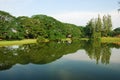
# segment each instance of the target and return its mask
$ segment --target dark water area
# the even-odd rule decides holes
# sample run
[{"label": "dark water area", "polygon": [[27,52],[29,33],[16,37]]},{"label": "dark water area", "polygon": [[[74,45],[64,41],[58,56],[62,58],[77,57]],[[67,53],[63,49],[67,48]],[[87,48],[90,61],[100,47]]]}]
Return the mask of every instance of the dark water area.
[{"label": "dark water area", "polygon": [[29,44],[22,45],[6,46],[0,47],[0,80],[120,80],[120,45],[116,44],[107,44],[99,42],[83,41],[75,41],[77,42],[72,42],[71,44],[66,42],[66,43],[49,42],[49,43]]}]

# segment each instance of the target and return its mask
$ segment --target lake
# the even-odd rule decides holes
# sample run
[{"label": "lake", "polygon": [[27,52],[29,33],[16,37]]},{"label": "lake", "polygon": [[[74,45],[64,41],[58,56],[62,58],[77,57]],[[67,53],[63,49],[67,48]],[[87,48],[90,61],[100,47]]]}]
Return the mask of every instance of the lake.
[{"label": "lake", "polygon": [[120,45],[116,43],[114,44],[110,43],[112,44],[103,43],[95,41],[75,41],[77,42],[67,43],[68,42],[62,43],[53,42],[34,44],[17,45],[9,46],[4,46],[0,47],[0,80],[120,80]]}]

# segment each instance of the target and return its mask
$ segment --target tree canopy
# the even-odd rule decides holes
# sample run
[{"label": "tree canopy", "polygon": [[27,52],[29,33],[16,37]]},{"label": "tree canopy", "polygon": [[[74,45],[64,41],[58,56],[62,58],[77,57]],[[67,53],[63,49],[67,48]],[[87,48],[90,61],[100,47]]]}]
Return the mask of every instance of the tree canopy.
[{"label": "tree canopy", "polygon": [[34,38],[36,39],[37,37],[42,36],[43,38],[47,38],[51,40],[58,40],[64,38],[65,38],[69,35],[71,35],[73,37],[80,37],[81,35],[81,31],[79,27],[78,29],[78,26],[71,24],[67,23],[63,23],[57,20],[52,17],[44,15],[34,15],[31,17],[23,16],[15,17],[6,12],[2,11],[0,11],[0,39],[10,40],[15,39],[23,39],[25,38],[30,39],[34,39]]},{"label": "tree canopy", "polygon": [[81,26],[73,25],[75,24],[65,23],[61,22],[52,17],[45,15],[40,14],[31,16],[32,17],[23,16],[15,17],[8,13],[3,11],[0,11],[0,40],[6,40],[23,39],[32,39],[43,38],[43,39],[46,38],[50,40],[59,40],[65,38],[72,38],[74,39],[84,37],[96,39],[97,38],[110,36],[112,35],[113,37],[112,27],[112,23],[111,16],[109,15],[104,15],[102,19],[99,14],[98,17],[99,18],[92,19],[89,21],[85,27]]}]

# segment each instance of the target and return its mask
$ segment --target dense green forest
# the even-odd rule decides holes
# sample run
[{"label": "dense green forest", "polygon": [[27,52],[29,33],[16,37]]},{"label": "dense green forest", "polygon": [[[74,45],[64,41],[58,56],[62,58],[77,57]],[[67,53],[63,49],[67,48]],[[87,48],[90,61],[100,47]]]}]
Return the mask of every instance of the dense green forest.
[{"label": "dense green forest", "polygon": [[0,40],[13,40],[30,39],[41,39],[58,40],[66,38],[78,39],[83,38],[89,38],[96,39],[102,37],[112,36],[116,36],[120,34],[120,27],[113,30],[112,29],[112,25],[111,16],[109,15],[106,16],[106,15],[101,19],[100,15],[98,15],[98,18],[94,19],[92,19],[88,22],[86,26],[78,26],[73,24],[65,23],[61,22],[57,20],[52,17],[44,15],[34,15],[30,17],[25,16],[21,16],[17,17],[13,16],[7,12],[3,11],[0,11]]}]

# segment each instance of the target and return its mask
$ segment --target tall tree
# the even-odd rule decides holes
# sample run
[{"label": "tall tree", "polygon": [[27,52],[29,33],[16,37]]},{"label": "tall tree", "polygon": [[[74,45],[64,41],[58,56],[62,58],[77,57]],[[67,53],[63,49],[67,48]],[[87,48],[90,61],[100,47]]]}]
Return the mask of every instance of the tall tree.
[{"label": "tall tree", "polygon": [[92,18],[87,24],[85,29],[85,33],[86,37],[87,37],[91,38],[93,33],[93,25],[94,23]]},{"label": "tall tree", "polygon": [[98,17],[96,21],[96,31],[101,32],[102,24],[102,22],[99,14]]},{"label": "tall tree", "polygon": [[112,28],[112,22],[111,17],[112,16],[108,15],[108,20],[107,18],[108,22],[108,34],[111,32]]},{"label": "tall tree", "polygon": [[104,14],[103,19],[103,23],[102,32],[102,36],[103,36],[107,37],[111,31],[112,27],[112,23],[111,16],[110,15],[106,16]]},{"label": "tall tree", "polygon": [[107,22],[107,18],[104,14],[103,19],[103,23],[102,32],[102,36],[107,36],[107,32],[108,34],[107,29],[108,27]]},{"label": "tall tree", "polygon": [[102,23],[100,16],[100,15],[97,16],[99,17],[95,19],[94,23],[94,27],[95,27],[93,35],[95,36],[92,36],[96,39],[100,38],[101,37],[101,33]]},{"label": "tall tree", "polygon": [[101,30],[102,24],[101,20],[100,15],[97,16],[99,17],[95,19],[91,19],[89,22],[86,27],[86,35],[90,37],[89,38],[93,39],[97,39],[101,37]]}]

